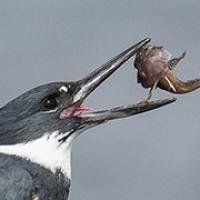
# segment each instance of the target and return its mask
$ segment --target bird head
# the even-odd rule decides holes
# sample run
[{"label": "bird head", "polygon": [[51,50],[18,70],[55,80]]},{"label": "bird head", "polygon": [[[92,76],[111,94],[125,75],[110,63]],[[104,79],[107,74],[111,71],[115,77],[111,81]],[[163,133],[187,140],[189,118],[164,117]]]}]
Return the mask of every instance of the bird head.
[{"label": "bird head", "polygon": [[[158,108],[174,101],[176,99],[168,99],[150,102],[146,104],[141,104],[117,107],[117,108],[99,111],[94,111],[84,107],[82,105],[84,101],[89,95],[94,90],[126,61],[136,53],[139,49],[150,41],[149,39],[145,39],[126,50],[86,76],[78,81],[66,82],[56,82],[43,85],[32,89],[6,104],[0,111],[0,145],[6,145],[6,148],[0,148],[0,152],[10,153],[11,152],[17,155],[21,154],[27,158],[27,152],[30,151],[32,158],[36,160],[36,155],[32,155],[36,151],[39,146],[35,145],[33,149],[25,148],[23,147],[17,154],[19,145],[29,144],[33,144],[33,141],[37,141],[45,137],[45,144],[49,142],[56,141],[56,149],[62,148],[63,144],[66,150],[73,139],[82,132],[87,129],[98,125],[113,119],[121,118]],[[13,150],[9,150],[9,145],[17,147]],[[45,145],[40,145],[40,150],[45,149]]]}]

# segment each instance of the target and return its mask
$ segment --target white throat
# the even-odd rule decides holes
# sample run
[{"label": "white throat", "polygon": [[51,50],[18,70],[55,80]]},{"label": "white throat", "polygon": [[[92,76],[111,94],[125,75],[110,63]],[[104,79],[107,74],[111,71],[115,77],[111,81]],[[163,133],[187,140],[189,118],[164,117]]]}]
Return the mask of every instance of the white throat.
[{"label": "white throat", "polygon": [[[55,133],[50,134],[46,134],[42,137],[31,142],[12,145],[1,145],[0,148],[0,153],[8,154],[10,155],[14,155],[25,158],[42,166],[50,170],[54,173],[55,173],[57,169],[60,169],[70,180],[71,178],[71,154],[72,142],[76,135],[72,134],[65,142],[61,143],[60,144],[59,139],[60,135],[58,131],[53,132]],[[66,133],[63,135],[67,135],[70,133]]]}]

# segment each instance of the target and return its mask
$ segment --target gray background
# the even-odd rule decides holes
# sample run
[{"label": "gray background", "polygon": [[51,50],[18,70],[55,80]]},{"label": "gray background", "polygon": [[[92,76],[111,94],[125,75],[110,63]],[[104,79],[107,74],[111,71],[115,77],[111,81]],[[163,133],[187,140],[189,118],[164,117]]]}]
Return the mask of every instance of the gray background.
[{"label": "gray background", "polygon": [[[187,49],[187,58],[176,68],[176,73],[182,80],[200,76],[200,67],[199,63],[200,53],[200,2],[193,0],[187,1],[177,0],[169,1],[151,0],[153,1],[133,0],[111,1],[107,0],[96,1],[92,0],[17,0],[0,0],[0,90],[1,94],[0,105],[4,105],[8,101],[25,91],[40,84],[58,80],[77,80],[118,53],[141,39],[148,36],[152,38],[155,44],[165,46],[175,56]],[[164,108],[124,120],[120,120],[89,130],[78,138],[74,143],[72,168],[73,178],[70,200],[172,200],[200,200],[200,159],[199,110],[200,90],[187,95],[178,96],[178,102]],[[130,61],[116,73],[89,98],[86,104],[98,109],[137,102],[147,96],[147,91],[136,84],[136,73]],[[174,95],[157,90],[154,99],[169,97]]]}]

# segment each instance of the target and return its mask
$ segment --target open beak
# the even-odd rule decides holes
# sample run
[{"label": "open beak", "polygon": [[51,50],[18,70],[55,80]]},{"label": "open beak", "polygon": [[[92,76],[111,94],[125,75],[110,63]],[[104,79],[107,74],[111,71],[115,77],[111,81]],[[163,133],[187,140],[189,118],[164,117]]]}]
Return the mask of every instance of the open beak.
[{"label": "open beak", "polygon": [[[78,81],[79,89],[74,96],[74,104],[78,106],[77,110],[81,110],[81,107],[80,109],[81,104],[88,95],[94,90],[106,79],[122,65],[143,47],[147,45],[151,40],[148,38],[146,38],[121,53],[109,61],[104,64],[100,67],[92,72],[88,75],[82,79]],[[125,106],[118,107],[113,109],[100,111],[87,111],[81,112],[81,114],[77,117],[80,117],[85,120],[89,122],[101,122],[114,119],[126,117],[136,114],[144,112],[150,110],[155,109],[175,101],[177,99],[173,98],[171,99],[167,99],[145,103],[133,105]]]}]

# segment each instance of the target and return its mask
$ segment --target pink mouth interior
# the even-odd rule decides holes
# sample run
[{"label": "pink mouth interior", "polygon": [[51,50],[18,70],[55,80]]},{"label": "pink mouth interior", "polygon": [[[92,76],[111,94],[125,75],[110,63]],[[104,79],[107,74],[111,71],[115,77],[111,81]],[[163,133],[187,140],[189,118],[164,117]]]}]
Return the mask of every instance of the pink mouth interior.
[{"label": "pink mouth interior", "polygon": [[95,110],[93,108],[87,107],[80,107],[75,111],[84,111]]},{"label": "pink mouth interior", "polygon": [[78,107],[73,114],[73,116],[79,116],[83,111],[87,111],[94,110],[93,108],[87,107]]},{"label": "pink mouth interior", "polygon": [[60,115],[60,119],[64,119],[68,117],[78,117],[80,116],[82,112],[87,111],[94,110],[93,108],[85,107],[81,107],[83,106],[79,105],[75,107],[71,107],[63,110]]}]

